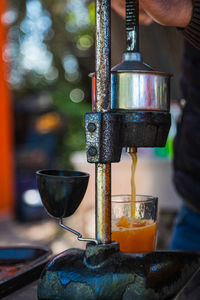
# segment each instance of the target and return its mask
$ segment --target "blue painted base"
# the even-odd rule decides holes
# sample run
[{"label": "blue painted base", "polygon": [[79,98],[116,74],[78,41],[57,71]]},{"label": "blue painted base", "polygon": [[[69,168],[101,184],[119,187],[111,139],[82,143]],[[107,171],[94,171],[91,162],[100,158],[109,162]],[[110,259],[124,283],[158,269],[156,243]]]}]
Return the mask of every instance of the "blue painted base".
[{"label": "blue painted base", "polygon": [[103,245],[98,246],[88,245],[86,251],[75,249],[71,249],[60,254],[54,257],[43,272],[38,287],[38,300],[97,300],[129,300],[136,299],[147,300],[170,299],[176,295],[184,286],[200,266],[200,253],[184,252],[154,252],[146,254],[127,254],[119,252],[118,248],[112,249],[108,249],[109,246]]}]

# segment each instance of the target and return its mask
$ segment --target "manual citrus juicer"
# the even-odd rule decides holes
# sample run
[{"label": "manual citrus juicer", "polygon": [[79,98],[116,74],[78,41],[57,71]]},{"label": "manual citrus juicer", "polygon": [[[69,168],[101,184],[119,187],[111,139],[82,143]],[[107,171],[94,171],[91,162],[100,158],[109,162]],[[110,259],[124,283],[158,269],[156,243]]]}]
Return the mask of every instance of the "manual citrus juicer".
[{"label": "manual citrus juicer", "polygon": [[149,66],[143,63],[139,47],[138,0],[126,0],[126,22],[127,48],[123,55],[123,61],[110,71],[110,0],[96,0],[96,72],[92,80],[95,85],[95,93],[93,97],[93,112],[85,115],[86,149],[88,162],[95,163],[96,173],[96,239],[84,239],[81,234],[63,224],[63,219],[73,214],[81,202],[87,187],[89,175],[81,172],[46,170],[37,172],[37,181],[39,190],[44,206],[52,216],[59,219],[59,224],[64,228],[76,234],[79,240],[87,241],[86,250],[70,249],[54,257],[46,267],[41,276],[38,288],[38,300],[62,300],[75,299],[91,300],[96,299],[100,300],[159,299],[173,299],[197,270],[200,264],[200,254],[190,252],[155,252],[143,254],[127,254],[120,252],[118,243],[111,241],[111,163],[120,162],[121,152],[124,146],[129,152],[138,147],[165,147],[171,121],[169,110],[170,103],[169,98],[170,75],[152,70]]}]

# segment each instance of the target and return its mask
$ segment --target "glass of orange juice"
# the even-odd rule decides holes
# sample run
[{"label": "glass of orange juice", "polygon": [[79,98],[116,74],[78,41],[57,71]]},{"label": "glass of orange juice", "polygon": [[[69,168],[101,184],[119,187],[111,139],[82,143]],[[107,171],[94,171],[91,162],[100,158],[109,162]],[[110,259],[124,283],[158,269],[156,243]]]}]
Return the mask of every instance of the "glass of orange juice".
[{"label": "glass of orange juice", "polygon": [[158,198],[149,196],[136,195],[135,201],[133,201],[131,195],[120,195],[116,196],[112,196],[112,240],[120,243],[120,251],[130,253],[137,253],[150,252],[155,250],[156,238],[157,211],[158,203]]}]

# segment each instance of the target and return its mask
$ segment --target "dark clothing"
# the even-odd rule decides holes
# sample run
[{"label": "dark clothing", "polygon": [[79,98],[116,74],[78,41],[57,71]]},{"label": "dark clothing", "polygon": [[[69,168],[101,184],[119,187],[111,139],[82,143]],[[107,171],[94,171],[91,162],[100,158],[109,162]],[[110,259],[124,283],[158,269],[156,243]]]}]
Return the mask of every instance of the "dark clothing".
[{"label": "dark clothing", "polygon": [[189,25],[184,29],[182,30],[183,34],[188,41],[194,46],[197,48],[200,48],[200,0],[192,0],[193,2],[193,11],[192,18]]},{"label": "dark clothing", "polygon": [[[183,97],[186,101],[186,104],[183,110],[182,117],[178,125],[178,132],[174,144],[174,181],[176,188],[188,205],[200,213],[200,51],[188,42],[185,42],[185,48],[183,60],[183,66],[181,82],[181,86]],[[200,49],[200,32],[199,35],[199,42],[198,46]]]},{"label": "dark clothing", "polygon": [[171,250],[200,250],[200,174],[200,49],[200,22],[200,0],[194,0],[194,7],[192,20],[186,29],[182,31],[188,42],[185,42],[185,49],[182,64],[182,70],[181,85],[182,95],[186,102],[181,119],[178,125],[178,130],[174,145],[174,182],[177,190],[182,196],[185,201],[185,203],[180,210],[177,217],[173,232],[171,246]]},{"label": "dark clothing", "polygon": [[178,126],[178,132],[174,144],[174,182],[177,190],[181,195],[188,205],[192,206],[196,210],[200,213],[200,113],[194,110],[192,106],[188,101],[184,109],[182,119]]},{"label": "dark clothing", "polygon": [[[182,65],[181,87],[181,88],[184,99],[186,99],[189,104],[195,111],[200,113],[200,50],[192,46],[189,42],[185,42],[185,47]],[[200,44],[199,42],[199,46],[200,48]]]},{"label": "dark clothing", "polygon": [[[173,232],[170,249],[173,250],[191,250],[193,251],[200,250],[200,214],[192,210],[190,207],[183,205],[180,210],[177,216]],[[188,300],[192,299],[193,298],[188,298]]]}]

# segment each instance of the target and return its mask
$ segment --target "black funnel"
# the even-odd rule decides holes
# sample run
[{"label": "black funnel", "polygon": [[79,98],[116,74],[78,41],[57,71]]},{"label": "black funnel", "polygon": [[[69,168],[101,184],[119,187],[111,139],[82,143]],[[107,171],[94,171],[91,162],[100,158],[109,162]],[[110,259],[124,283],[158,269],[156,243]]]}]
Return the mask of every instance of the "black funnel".
[{"label": "black funnel", "polygon": [[48,170],[42,170],[36,172],[37,183],[40,195],[44,206],[49,214],[54,217],[59,218],[63,218],[71,216],[76,210],[80,204],[85,194],[88,184],[89,178],[89,174],[81,172],[75,171],[70,171]]}]

